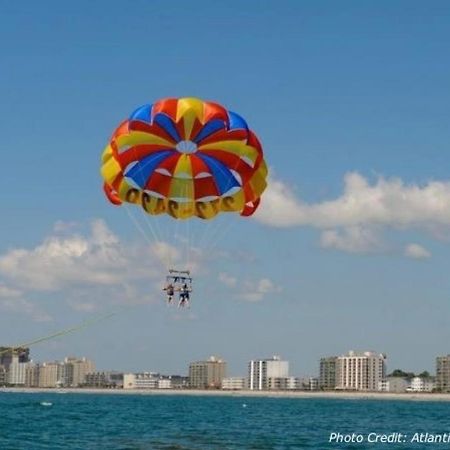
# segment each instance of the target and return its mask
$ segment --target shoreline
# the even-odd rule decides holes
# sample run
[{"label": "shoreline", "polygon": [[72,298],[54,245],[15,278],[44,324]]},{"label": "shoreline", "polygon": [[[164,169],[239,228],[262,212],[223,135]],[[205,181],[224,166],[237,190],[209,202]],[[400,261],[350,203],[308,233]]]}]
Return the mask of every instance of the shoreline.
[{"label": "shoreline", "polygon": [[450,402],[450,393],[400,393],[378,392],[346,392],[324,391],[280,391],[220,390],[168,389],[112,389],[90,388],[6,388],[0,388],[0,393],[49,394],[92,394],[115,395],[135,395],[160,396],[164,395],[193,396],[201,396],[244,397],[304,399],[333,399],[356,400],[388,400],[417,401],[433,401]]}]

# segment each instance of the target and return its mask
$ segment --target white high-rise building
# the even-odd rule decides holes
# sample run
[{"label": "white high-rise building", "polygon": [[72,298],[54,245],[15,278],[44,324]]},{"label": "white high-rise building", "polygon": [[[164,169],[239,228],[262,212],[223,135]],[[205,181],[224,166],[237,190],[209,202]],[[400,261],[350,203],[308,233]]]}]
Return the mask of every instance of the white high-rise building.
[{"label": "white high-rise building", "polygon": [[15,354],[12,356],[12,360],[9,366],[7,373],[8,373],[7,377],[8,385],[21,386],[25,385],[26,374],[26,370],[29,364],[28,362],[19,362],[19,356]]},{"label": "white high-rise building", "polygon": [[336,389],[347,390],[370,391],[375,391],[379,389],[379,383],[385,378],[385,361],[386,357],[384,354],[380,354],[373,352],[357,352],[351,351],[346,355],[342,355],[337,358],[336,371],[336,378],[337,384]]},{"label": "white high-rise building", "polygon": [[251,360],[248,366],[248,386],[250,390],[261,390],[281,388],[284,382],[289,376],[289,361],[282,361],[279,356],[273,356],[271,359]]}]

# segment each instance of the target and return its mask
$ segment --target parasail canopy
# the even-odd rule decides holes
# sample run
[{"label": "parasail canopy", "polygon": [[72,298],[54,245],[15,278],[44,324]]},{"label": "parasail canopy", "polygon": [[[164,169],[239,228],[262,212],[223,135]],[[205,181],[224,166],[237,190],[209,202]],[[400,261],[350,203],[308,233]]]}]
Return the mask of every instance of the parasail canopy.
[{"label": "parasail canopy", "polygon": [[253,215],[259,204],[261,196],[266,187],[267,169],[261,145],[257,137],[242,117],[218,104],[194,98],[169,98],[139,107],[129,117],[117,127],[103,153],[101,172],[104,182],[104,190],[109,200],[117,206],[125,202],[139,205],[150,215],[168,214],[177,219],[185,219],[195,216],[204,219],[210,219],[223,212],[235,212],[245,216]]}]

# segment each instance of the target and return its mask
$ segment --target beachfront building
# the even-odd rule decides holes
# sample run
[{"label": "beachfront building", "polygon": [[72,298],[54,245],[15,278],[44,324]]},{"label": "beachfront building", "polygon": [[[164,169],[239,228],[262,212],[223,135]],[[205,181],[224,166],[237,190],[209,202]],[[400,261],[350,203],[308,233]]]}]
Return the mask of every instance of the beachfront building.
[{"label": "beachfront building", "polygon": [[256,360],[251,360],[248,365],[248,388],[251,390],[285,389],[286,384],[289,377],[289,362],[281,360],[280,356],[273,356],[272,358]]},{"label": "beachfront building", "polygon": [[324,390],[335,390],[337,383],[336,369],[337,361],[337,356],[331,356],[329,357],[325,357],[320,359],[319,382],[319,389]]},{"label": "beachfront building", "polygon": [[124,374],[123,379],[123,389],[157,389],[158,387],[159,374],[152,372],[145,372],[134,374],[132,373]]},{"label": "beachfront building", "polygon": [[222,382],[226,375],[226,362],[220,358],[212,356],[207,361],[199,361],[190,363],[189,368],[189,387],[196,389],[220,389],[222,385]]},{"label": "beachfront building", "polygon": [[337,377],[337,382],[336,389],[343,390],[372,391],[377,391],[379,387],[379,383],[385,378],[385,364],[386,356],[383,354],[378,354],[374,352],[358,352],[350,351],[349,353],[338,357],[336,369]]},{"label": "beachfront building", "polygon": [[188,377],[185,377],[177,375],[161,375],[158,373],[152,372],[134,373],[123,374],[123,383],[122,385],[124,389],[175,389],[186,388],[188,384]]},{"label": "beachfront building", "polygon": [[450,392],[450,354],[445,356],[440,356],[436,358],[436,390],[442,392]]},{"label": "beachfront building", "polygon": [[380,381],[378,385],[378,389],[380,392],[403,393],[407,391],[410,386],[410,382],[407,378],[390,376]]},{"label": "beachfront building", "polygon": [[29,356],[30,352],[29,348],[25,347],[0,347],[0,365],[5,367],[7,371],[13,359],[17,355],[19,363],[25,363],[30,361]]},{"label": "beachfront building", "polygon": [[58,382],[59,378],[58,376],[60,373],[60,362],[57,361],[53,362],[46,362],[42,363],[39,367],[39,375],[38,387],[43,388],[53,388],[58,386]]},{"label": "beachfront building", "polygon": [[7,382],[7,372],[5,367],[1,365],[0,366],[0,387],[6,386]]},{"label": "beachfront building", "polygon": [[25,373],[25,387],[39,387],[39,372],[40,368],[39,364],[35,364],[30,362],[26,368]]},{"label": "beachfront building", "polygon": [[412,392],[431,392],[435,389],[436,385],[434,378],[430,377],[421,377],[417,376],[412,378],[410,384],[410,386],[408,386],[407,391]]},{"label": "beachfront building", "polygon": [[296,388],[300,390],[315,391],[319,389],[319,379],[316,377],[305,377],[296,379],[297,381],[297,386]]},{"label": "beachfront building", "polygon": [[111,371],[104,371],[102,372],[95,372],[87,373],[85,376],[84,387],[102,388],[123,388],[123,373]]},{"label": "beachfront building", "polygon": [[80,359],[73,357],[66,357],[61,365],[59,376],[59,381],[60,385],[67,387],[77,387],[81,386],[85,384],[87,374],[95,372],[95,366],[94,362],[84,357]]},{"label": "beachfront building", "polygon": [[227,378],[222,379],[222,389],[225,390],[241,390],[245,389],[246,385],[246,378],[244,377],[231,377]]},{"label": "beachfront building", "polygon": [[30,363],[26,362],[19,362],[19,354],[13,354],[11,361],[7,370],[7,383],[11,386],[24,386],[26,377],[25,378],[26,369]]},{"label": "beachfront building", "polygon": [[170,375],[166,377],[171,380],[170,381],[172,390],[173,389],[180,389],[187,388],[189,385],[189,377],[185,376],[175,375]]}]

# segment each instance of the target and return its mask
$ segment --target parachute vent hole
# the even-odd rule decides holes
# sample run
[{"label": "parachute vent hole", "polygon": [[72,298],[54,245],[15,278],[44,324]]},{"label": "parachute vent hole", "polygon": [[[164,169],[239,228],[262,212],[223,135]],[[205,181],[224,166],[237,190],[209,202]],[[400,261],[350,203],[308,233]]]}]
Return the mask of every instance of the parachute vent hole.
[{"label": "parachute vent hole", "polygon": [[180,153],[189,154],[195,153],[197,150],[197,145],[195,142],[188,140],[184,140],[179,142],[176,146],[176,150],[180,152]]}]

